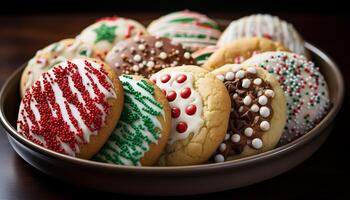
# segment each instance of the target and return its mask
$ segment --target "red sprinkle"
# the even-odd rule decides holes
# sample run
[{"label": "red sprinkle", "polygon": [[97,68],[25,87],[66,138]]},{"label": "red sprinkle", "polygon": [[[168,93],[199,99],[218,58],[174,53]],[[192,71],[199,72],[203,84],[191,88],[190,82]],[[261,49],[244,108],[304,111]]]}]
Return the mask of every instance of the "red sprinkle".
[{"label": "red sprinkle", "polygon": [[187,80],[187,76],[182,74],[183,75],[179,75],[176,79],[176,80],[178,83],[182,83],[186,81]]},{"label": "red sprinkle", "polygon": [[170,80],[171,76],[168,74],[164,75],[161,77],[161,82],[164,83],[168,82]]},{"label": "red sprinkle", "polygon": [[175,91],[172,91],[168,92],[167,96],[167,100],[170,102],[176,99],[177,95]]},{"label": "red sprinkle", "polygon": [[150,81],[152,81],[155,85],[157,82],[157,80],[155,78],[151,78]]},{"label": "red sprinkle", "polygon": [[191,95],[191,89],[187,87],[188,88],[184,88],[181,92],[180,95],[181,97],[186,99],[187,98]]},{"label": "red sprinkle", "polygon": [[176,127],[176,129],[179,133],[183,133],[187,130],[188,126],[186,122],[179,122]]},{"label": "red sprinkle", "polygon": [[173,107],[171,110],[172,119],[173,118],[178,118],[180,115],[180,109],[176,107]]},{"label": "red sprinkle", "polygon": [[185,110],[188,115],[192,115],[195,114],[195,113],[197,109],[195,105],[191,104],[192,105],[187,106]]}]

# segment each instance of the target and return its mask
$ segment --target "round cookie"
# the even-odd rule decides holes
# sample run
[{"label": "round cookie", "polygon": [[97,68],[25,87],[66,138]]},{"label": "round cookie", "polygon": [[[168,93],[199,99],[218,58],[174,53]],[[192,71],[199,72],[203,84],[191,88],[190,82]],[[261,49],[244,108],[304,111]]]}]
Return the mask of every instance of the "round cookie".
[{"label": "round cookie", "polygon": [[109,17],[102,18],[98,20],[93,24],[85,28],[77,37],[84,42],[89,44],[93,46],[96,51],[99,58],[103,60],[106,55],[112,48],[116,44],[120,41],[139,35],[143,35],[148,34],[144,26],[138,22],[131,19],[124,18],[115,16]]},{"label": "round cookie", "polygon": [[192,57],[196,60],[197,64],[201,66],[202,65],[204,64],[213,53],[219,49],[219,47],[215,46],[206,46],[208,47],[201,48],[192,53]]},{"label": "round cookie", "polygon": [[41,74],[47,71],[57,64],[66,60],[75,58],[84,57],[96,57],[93,48],[89,45],[79,40],[73,39],[65,39],[58,42],[52,44],[36,52],[36,54],[28,63],[22,74],[20,85],[20,93],[22,97],[26,90],[31,87],[34,82],[41,76]]},{"label": "round cookie", "polygon": [[167,38],[162,37],[148,36],[139,36],[119,42],[107,55],[106,58],[106,62],[112,66],[116,70],[118,74],[141,75],[145,77],[150,77],[154,73],[164,68],[184,65],[195,64],[195,60],[192,58],[190,53],[184,49],[180,43],[176,43]]},{"label": "round cookie", "polygon": [[304,41],[292,24],[287,23],[286,21],[282,20],[277,17],[266,14],[257,14],[253,15],[247,16],[231,22],[229,26],[225,29],[218,42],[217,46],[225,46],[226,44],[236,40],[240,38],[249,37],[264,37],[281,43],[293,52],[304,55],[308,56],[308,53],[304,47]]},{"label": "round cookie", "polygon": [[256,54],[268,51],[288,51],[288,49],[278,42],[273,41],[265,38],[257,37],[248,37],[246,38],[241,38],[227,44],[219,49],[209,57],[207,61],[203,65],[203,67],[209,70],[213,70],[226,64],[240,64],[246,59]]},{"label": "round cookie", "polygon": [[278,142],[283,132],[286,121],[286,103],[283,91],[278,81],[274,76],[269,74],[266,70],[258,67],[252,67],[248,65],[242,66],[238,64],[227,64],[211,72],[224,83],[231,99],[231,109],[228,128],[226,135],[213,157],[215,162],[219,162],[252,155],[267,151],[274,148]]},{"label": "round cookie", "polygon": [[324,116],[327,112],[330,104],[327,84],[319,70],[314,64],[313,62],[309,61],[303,56],[297,54],[285,52],[266,52],[253,57],[244,62],[245,65],[253,65],[261,67],[265,69],[277,77],[285,93],[287,104],[287,123],[283,134],[279,143],[281,145],[288,143],[292,141],[311,130]]},{"label": "round cookie", "polygon": [[167,142],[171,127],[171,112],[169,104],[163,93],[158,87],[148,80],[137,76],[122,75],[119,78],[124,88],[125,100],[124,106],[121,118],[112,134],[107,142],[97,155],[93,158],[98,161],[112,163],[121,165],[150,166],[154,164],[162,152]]},{"label": "round cookie", "polygon": [[157,164],[164,166],[176,166],[200,164],[208,160],[222,141],[226,133],[230,109],[230,99],[224,85],[212,74],[206,70],[197,66],[184,66],[164,69],[152,76],[151,81],[155,82],[159,88],[163,90],[169,102],[172,113],[172,124],[171,133],[166,147]]},{"label": "round cookie", "polygon": [[25,94],[20,105],[17,124],[17,129],[18,133],[35,143],[56,152],[76,157],[87,159],[91,158],[105,143],[112,132],[120,116],[124,99],[123,89],[116,74],[108,65],[96,60],[79,58],[62,62],[40,76],[40,77]]},{"label": "round cookie", "polygon": [[216,45],[217,41],[221,34],[221,32],[217,23],[205,15],[191,11],[185,10],[171,13],[160,18],[154,21],[149,25],[147,29],[151,35],[166,37],[170,38],[178,42],[182,43],[184,47],[192,51],[202,48],[209,45]]}]

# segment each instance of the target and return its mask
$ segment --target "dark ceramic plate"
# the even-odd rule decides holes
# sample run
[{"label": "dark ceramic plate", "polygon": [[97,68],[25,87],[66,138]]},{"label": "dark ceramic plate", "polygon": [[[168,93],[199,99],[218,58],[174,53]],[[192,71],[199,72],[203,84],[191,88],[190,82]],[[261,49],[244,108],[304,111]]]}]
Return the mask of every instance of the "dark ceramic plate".
[{"label": "dark ceramic plate", "polygon": [[313,45],[306,43],[305,47],[311,52],[313,61],[319,66],[328,84],[330,93],[330,99],[333,105],[329,112],[321,122],[307,134],[289,144],[261,154],[241,159],[220,163],[178,167],[134,167],[106,164],[62,155],[37,145],[27,140],[16,132],[16,122],[20,99],[19,94],[19,85],[22,67],[14,72],[4,85],[0,94],[0,118],[4,128],[6,129],[9,141],[16,152],[27,162],[39,170],[49,175],[74,184],[99,190],[120,193],[142,195],[178,195],[207,193],[242,187],[271,178],[289,170],[302,162],[313,154],[325,140],[331,131],[333,120],[340,109],[344,93],[343,79],[339,70],[334,62],[325,54]]}]

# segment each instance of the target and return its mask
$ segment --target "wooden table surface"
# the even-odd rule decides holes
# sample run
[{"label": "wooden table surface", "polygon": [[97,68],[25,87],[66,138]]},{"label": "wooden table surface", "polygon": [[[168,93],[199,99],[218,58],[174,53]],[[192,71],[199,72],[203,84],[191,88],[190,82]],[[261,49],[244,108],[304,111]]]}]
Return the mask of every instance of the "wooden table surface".
[{"label": "wooden table surface", "polygon": [[[350,84],[349,48],[350,44],[350,17],[331,14],[283,13],[273,13],[293,23],[306,40],[326,51],[339,65],[345,78],[347,92],[343,107],[335,122],[334,130],[323,146],[309,159],[297,167],[277,177],[254,185],[239,189],[204,195],[181,197],[187,199],[200,199],[204,198],[215,199],[221,198],[228,199],[255,199],[259,198],[268,199],[293,199],[309,197],[313,199],[319,198],[324,199],[350,199],[350,192],[346,184],[349,168],[346,162],[350,160],[347,151],[350,142],[349,131],[346,123],[349,118],[346,114],[350,113],[348,91]],[[37,50],[51,43],[64,38],[72,37],[97,18],[112,13],[102,13],[98,14],[56,14],[4,15],[0,16],[0,86],[12,72],[23,63],[32,57]],[[74,186],[58,181],[38,171],[26,163],[13,151],[8,142],[4,130],[0,126],[0,199],[62,199],[96,197],[131,198],[123,195],[101,193]],[[117,13],[118,15],[133,18],[137,20],[150,20],[157,17],[160,13]],[[248,13],[206,13],[213,18],[235,19]]]}]

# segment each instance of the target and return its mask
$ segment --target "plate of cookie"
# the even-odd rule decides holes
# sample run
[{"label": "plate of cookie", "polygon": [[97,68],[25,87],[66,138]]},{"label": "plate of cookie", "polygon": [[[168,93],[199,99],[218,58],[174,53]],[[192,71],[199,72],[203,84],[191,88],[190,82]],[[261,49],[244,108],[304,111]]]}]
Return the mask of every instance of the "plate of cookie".
[{"label": "plate of cookie", "polygon": [[108,192],[141,195],[185,195],[215,192],[247,186],[271,178],[287,171],[301,163],[315,152],[327,138],[332,128],[332,122],[340,109],[344,93],[343,79],[337,66],[324,52],[304,40],[293,25],[276,16],[265,14],[256,14],[229,21],[212,19],[201,13],[186,10],[167,14],[147,24],[130,19],[115,16],[99,19],[84,29],[74,38],[63,39],[38,50],[32,58],[15,72],[2,87],[0,98],[0,118],[11,145],[18,155],[35,168],[51,176],[73,184]]}]

